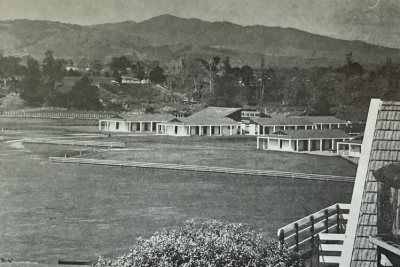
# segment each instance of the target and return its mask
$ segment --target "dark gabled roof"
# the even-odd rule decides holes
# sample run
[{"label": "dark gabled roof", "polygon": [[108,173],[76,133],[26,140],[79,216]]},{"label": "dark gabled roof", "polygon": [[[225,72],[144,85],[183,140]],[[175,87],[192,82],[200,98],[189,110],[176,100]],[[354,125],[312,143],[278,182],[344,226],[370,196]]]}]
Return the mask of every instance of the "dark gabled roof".
[{"label": "dark gabled roof", "polygon": [[322,130],[281,130],[276,132],[276,133],[268,135],[264,135],[267,137],[279,137],[287,139],[341,139],[348,138],[352,137],[343,131],[338,129],[324,129]]},{"label": "dark gabled roof", "polygon": [[216,107],[208,107],[190,116],[192,118],[221,118],[226,117],[236,112],[241,110],[241,108],[236,108]]},{"label": "dark gabled roof", "polygon": [[232,119],[223,117],[224,118],[192,118],[192,116],[189,117],[184,117],[176,118],[174,121],[166,123],[168,124],[189,125],[204,126],[212,126],[231,125],[239,125],[241,124]]},{"label": "dark gabled roof", "polygon": [[[376,252],[376,246],[369,242],[369,236],[377,235],[377,205],[378,183],[373,174],[376,170],[393,163],[400,163],[400,102],[386,102],[381,101],[376,121],[373,122],[375,127],[373,133],[372,144],[365,144],[371,146],[371,152],[366,160],[369,162],[358,162],[366,167],[357,171],[366,172],[366,177],[359,177],[365,179],[365,183],[353,190],[361,190],[363,194],[358,194],[361,199],[360,210],[354,210],[357,214],[357,225],[353,232],[345,233],[350,236],[355,235],[351,257],[351,262],[350,267],[365,267],[376,266],[377,257]],[[352,203],[358,200],[352,199]]]},{"label": "dark gabled roof", "polygon": [[301,117],[290,117],[293,118],[303,118],[309,121],[314,124],[318,124],[322,123],[326,124],[333,123],[331,124],[340,123],[347,123],[346,121],[339,119],[333,116],[305,116]]},{"label": "dark gabled roof", "polygon": [[115,118],[105,119],[103,120],[114,120],[119,119],[125,121],[130,121],[134,122],[138,121],[151,122],[164,122],[172,120],[176,117],[170,114],[125,114],[121,113],[123,114],[118,114]]},{"label": "dark gabled roof", "polygon": [[279,118],[249,118],[249,120],[253,121],[258,124],[264,126],[296,126],[294,125],[300,126],[304,126],[308,125],[311,126],[314,124],[309,121],[301,117],[297,118],[283,117]]}]

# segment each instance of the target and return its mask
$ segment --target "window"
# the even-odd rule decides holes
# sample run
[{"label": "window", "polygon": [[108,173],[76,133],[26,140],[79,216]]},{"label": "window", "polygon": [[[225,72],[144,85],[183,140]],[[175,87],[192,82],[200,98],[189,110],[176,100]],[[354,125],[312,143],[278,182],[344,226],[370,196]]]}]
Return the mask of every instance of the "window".
[{"label": "window", "polygon": [[279,140],[280,144],[280,149],[284,148],[283,147],[283,140]]},{"label": "window", "polygon": [[175,134],[178,134],[178,126],[175,126]]},{"label": "window", "polygon": [[120,129],[119,128],[119,122],[116,122],[116,130]]}]

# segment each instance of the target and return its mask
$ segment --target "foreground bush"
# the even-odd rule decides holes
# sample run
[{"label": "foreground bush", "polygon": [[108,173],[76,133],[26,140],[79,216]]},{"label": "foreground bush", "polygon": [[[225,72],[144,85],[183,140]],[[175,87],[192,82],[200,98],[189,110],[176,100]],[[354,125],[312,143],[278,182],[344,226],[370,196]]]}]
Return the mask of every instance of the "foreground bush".
[{"label": "foreground bush", "polygon": [[203,223],[200,227],[196,227],[194,221],[187,221],[185,225],[178,230],[158,232],[152,237],[148,239],[138,238],[137,243],[133,250],[129,253],[121,256],[116,259],[107,259],[100,257],[96,265],[98,267],[161,266],[166,267],[174,266],[187,267],[196,267],[201,266],[214,267],[237,266],[294,267],[303,266],[300,259],[299,255],[285,248],[279,248],[277,242],[273,241],[266,241],[262,236],[251,231],[246,227],[241,224],[225,223],[214,220],[210,220]]}]

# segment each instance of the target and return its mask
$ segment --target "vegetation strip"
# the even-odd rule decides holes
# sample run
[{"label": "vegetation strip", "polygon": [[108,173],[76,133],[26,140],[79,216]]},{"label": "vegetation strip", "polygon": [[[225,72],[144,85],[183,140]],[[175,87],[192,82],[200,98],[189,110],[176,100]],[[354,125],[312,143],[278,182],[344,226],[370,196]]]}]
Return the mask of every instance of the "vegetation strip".
[{"label": "vegetation strip", "polygon": [[275,171],[253,170],[245,169],[225,168],[189,165],[168,164],[160,163],[148,163],[128,161],[105,160],[74,158],[50,157],[48,162],[57,163],[66,163],[89,164],[97,165],[120,166],[144,168],[170,169],[175,170],[183,170],[192,171],[209,172],[226,173],[247,175],[266,176],[277,178],[305,179],[310,180],[340,181],[343,182],[354,182],[355,178],[353,177],[336,176],[328,175],[309,174],[301,173],[281,172]]}]

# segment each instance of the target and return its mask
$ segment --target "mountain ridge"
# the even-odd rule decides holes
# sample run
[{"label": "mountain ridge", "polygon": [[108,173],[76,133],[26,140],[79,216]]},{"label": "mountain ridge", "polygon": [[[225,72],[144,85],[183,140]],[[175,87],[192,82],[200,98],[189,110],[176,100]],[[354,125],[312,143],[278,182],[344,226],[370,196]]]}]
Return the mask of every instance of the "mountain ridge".
[{"label": "mountain ridge", "polygon": [[[52,49],[57,57],[77,59],[84,57],[94,59],[110,60],[114,56],[130,55],[141,59],[158,60],[163,63],[183,57],[206,57],[207,60],[213,56],[229,56],[234,64],[241,65],[248,64],[254,66],[259,64],[261,56],[265,57],[268,65],[273,66],[290,67],[337,66],[343,64],[346,53],[353,51],[356,61],[366,64],[378,64],[385,61],[387,57],[392,57],[394,61],[400,59],[400,49],[386,47],[370,44],[359,40],[349,41],[315,34],[293,28],[271,27],[261,25],[245,26],[224,21],[220,22],[209,22],[194,18],[189,19],[168,15],[162,15],[140,22],[128,21],[90,25],[86,26],[50,21],[14,20],[0,21],[0,47],[4,54],[21,55],[28,54],[36,58],[42,58],[46,50]],[[186,47],[180,53],[175,47]]]}]

